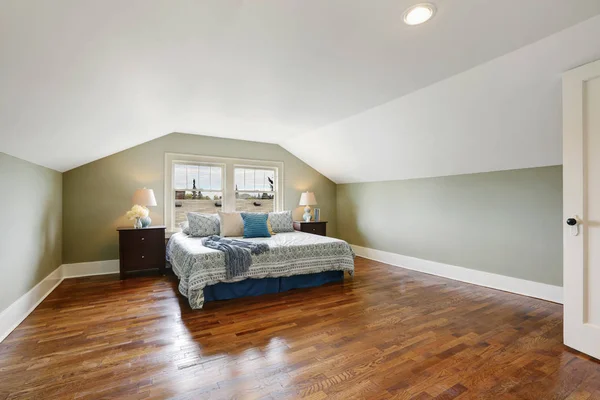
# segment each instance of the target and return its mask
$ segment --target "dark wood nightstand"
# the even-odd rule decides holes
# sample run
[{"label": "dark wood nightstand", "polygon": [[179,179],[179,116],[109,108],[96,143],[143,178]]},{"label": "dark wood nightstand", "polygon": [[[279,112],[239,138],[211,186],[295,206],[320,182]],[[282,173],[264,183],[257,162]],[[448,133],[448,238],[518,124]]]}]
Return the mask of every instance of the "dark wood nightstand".
[{"label": "dark wood nightstand", "polygon": [[313,221],[309,222],[301,221],[294,221],[293,225],[295,230],[318,235],[326,236],[326,227],[327,221],[317,221],[319,222]]},{"label": "dark wood nightstand", "polygon": [[118,228],[119,236],[120,264],[120,278],[124,279],[129,272],[143,271],[153,269],[158,269],[161,274],[165,273],[166,258],[165,249],[165,236],[166,226],[151,226],[151,227],[139,229],[129,228]]}]

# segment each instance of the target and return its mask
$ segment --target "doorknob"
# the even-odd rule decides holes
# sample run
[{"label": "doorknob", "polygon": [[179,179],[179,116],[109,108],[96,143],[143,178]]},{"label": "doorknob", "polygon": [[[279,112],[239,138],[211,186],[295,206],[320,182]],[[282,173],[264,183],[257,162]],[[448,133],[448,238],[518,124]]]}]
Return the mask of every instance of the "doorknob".
[{"label": "doorknob", "polygon": [[581,221],[579,217],[575,215],[571,217],[566,220],[566,224],[570,227],[571,235],[574,236],[578,236],[579,232],[579,225]]}]

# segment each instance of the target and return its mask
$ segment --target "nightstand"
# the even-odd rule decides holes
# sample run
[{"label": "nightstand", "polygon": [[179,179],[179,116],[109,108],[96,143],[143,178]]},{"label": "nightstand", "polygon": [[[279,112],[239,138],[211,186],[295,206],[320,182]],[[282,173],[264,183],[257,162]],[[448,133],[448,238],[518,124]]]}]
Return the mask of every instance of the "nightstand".
[{"label": "nightstand", "polygon": [[118,228],[119,236],[120,268],[120,278],[124,279],[128,273],[133,272],[157,269],[161,274],[165,273],[166,258],[165,249],[165,236],[166,226],[151,226],[151,227],[139,229],[129,228]]},{"label": "nightstand", "polygon": [[295,230],[308,233],[324,236],[326,236],[326,227],[327,221],[313,221],[309,222],[301,221],[294,221],[293,226]]}]

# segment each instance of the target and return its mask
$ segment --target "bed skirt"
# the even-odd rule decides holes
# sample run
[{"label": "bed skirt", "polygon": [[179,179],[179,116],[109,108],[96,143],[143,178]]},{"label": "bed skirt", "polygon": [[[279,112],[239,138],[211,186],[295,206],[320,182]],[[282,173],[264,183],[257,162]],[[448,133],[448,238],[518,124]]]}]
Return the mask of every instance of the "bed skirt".
[{"label": "bed skirt", "polygon": [[238,282],[228,283],[218,283],[214,285],[207,286],[203,289],[205,302],[211,301],[224,300],[283,292],[293,289],[313,287],[320,286],[327,283],[341,281],[345,278],[343,271],[327,271],[325,272],[287,277],[256,279],[246,279]]}]

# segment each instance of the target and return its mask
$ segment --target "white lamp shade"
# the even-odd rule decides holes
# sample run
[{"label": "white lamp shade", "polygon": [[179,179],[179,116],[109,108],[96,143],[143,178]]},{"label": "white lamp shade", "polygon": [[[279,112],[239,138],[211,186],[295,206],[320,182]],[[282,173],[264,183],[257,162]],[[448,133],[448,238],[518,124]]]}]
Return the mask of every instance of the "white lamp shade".
[{"label": "white lamp shade", "polygon": [[317,204],[316,198],[313,192],[302,192],[300,200],[299,205],[304,206],[318,205]]},{"label": "white lamp shade", "polygon": [[139,189],[134,193],[132,201],[134,205],[135,204],[147,207],[150,206],[157,206],[156,198],[152,189],[148,189],[144,188],[145,189]]}]

